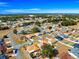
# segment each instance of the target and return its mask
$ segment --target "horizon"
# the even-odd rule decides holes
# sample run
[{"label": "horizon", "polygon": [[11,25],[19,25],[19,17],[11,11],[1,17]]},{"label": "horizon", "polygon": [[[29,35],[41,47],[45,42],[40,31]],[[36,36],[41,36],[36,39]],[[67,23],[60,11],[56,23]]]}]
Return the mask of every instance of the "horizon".
[{"label": "horizon", "polygon": [[6,13],[4,14],[0,14],[0,16],[11,15],[79,15],[79,13]]},{"label": "horizon", "polygon": [[77,0],[73,1],[75,0],[9,0],[11,1],[7,0],[0,0],[0,12],[1,10],[0,14],[23,14],[30,13],[28,14],[33,13],[39,13],[37,14],[42,13],[42,14],[45,13],[52,13],[50,14],[55,13],[61,14],[61,13],[65,14],[63,13],[68,14],[79,14],[79,6],[78,8],[79,4],[79,1]]}]

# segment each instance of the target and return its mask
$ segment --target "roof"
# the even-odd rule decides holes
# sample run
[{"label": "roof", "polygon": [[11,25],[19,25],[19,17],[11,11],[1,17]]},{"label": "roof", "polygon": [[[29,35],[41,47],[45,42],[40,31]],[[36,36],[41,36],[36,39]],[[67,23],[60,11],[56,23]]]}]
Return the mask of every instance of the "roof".
[{"label": "roof", "polygon": [[0,37],[0,45],[4,43],[2,39]]},{"label": "roof", "polygon": [[26,38],[30,38],[35,35],[33,34],[29,34],[24,36],[28,37]]},{"label": "roof", "polygon": [[7,59],[7,56],[3,55],[0,55],[0,59]]},{"label": "roof", "polygon": [[5,42],[0,41],[0,45],[1,45]]},{"label": "roof", "polygon": [[74,47],[79,48],[79,44],[74,44]]},{"label": "roof", "polygon": [[60,57],[60,59],[74,59],[67,53],[65,53],[63,52]]},{"label": "roof", "polygon": [[6,46],[2,45],[0,45],[0,50],[3,50],[1,51],[6,52],[7,49]]},{"label": "roof", "polygon": [[31,38],[33,36],[38,36],[40,34],[38,33],[32,33],[34,34],[30,34],[24,35],[28,38]]},{"label": "roof", "polygon": [[45,44],[49,42],[48,41],[46,38],[44,38],[40,41],[44,44],[45,42]]},{"label": "roof", "polygon": [[33,44],[34,45],[28,46],[26,46],[26,48],[29,53],[39,50],[39,47],[38,46]]},{"label": "roof", "polygon": [[68,36],[69,35],[65,34],[60,35],[64,38],[68,38]]},{"label": "roof", "polygon": [[60,41],[63,40],[63,37],[59,36],[54,37]]},{"label": "roof", "polygon": [[70,52],[72,53],[79,58],[79,48],[74,48],[70,49]]}]

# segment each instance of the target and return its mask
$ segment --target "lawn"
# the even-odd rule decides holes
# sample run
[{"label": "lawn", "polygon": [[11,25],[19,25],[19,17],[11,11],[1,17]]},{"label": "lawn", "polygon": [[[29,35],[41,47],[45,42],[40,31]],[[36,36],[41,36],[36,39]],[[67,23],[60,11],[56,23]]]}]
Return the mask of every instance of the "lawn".
[{"label": "lawn", "polygon": [[64,40],[62,42],[71,46],[74,46],[75,43]]}]

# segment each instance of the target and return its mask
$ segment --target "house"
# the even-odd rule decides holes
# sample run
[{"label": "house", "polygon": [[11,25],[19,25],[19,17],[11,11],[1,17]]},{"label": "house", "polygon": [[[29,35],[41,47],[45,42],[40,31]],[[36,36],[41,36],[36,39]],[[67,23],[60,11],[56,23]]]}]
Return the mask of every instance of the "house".
[{"label": "house", "polygon": [[30,53],[34,52],[39,50],[39,47],[38,46],[33,44],[34,45],[28,46],[26,46],[25,49]]},{"label": "house", "polygon": [[75,49],[76,48],[79,48],[79,44],[74,44]]},{"label": "house", "polygon": [[5,53],[7,49],[5,45],[0,45],[0,51],[3,55]]},{"label": "house", "polygon": [[49,41],[45,38],[44,38],[41,40],[42,44],[47,44],[48,42]]},{"label": "house", "polygon": [[69,49],[69,54],[75,58],[75,59],[79,59],[79,48],[75,48],[77,47]]},{"label": "house", "polygon": [[63,52],[60,57],[60,59],[73,59],[72,56],[67,53]]},{"label": "house", "polygon": [[3,40],[1,38],[0,40],[0,51],[3,53],[7,52],[5,51],[7,50]]},{"label": "house", "polygon": [[7,59],[9,58],[5,55],[0,55],[0,59]]},{"label": "house", "polygon": [[40,49],[37,45],[33,44],[34,45],[24,46],[20,49],[22,49],[23,56],[25,56],[24,59],[31,59],[37,56],[37,54],[40,50]]},{"label": "house", "polygon": [[6,46],[10,46],[11,44],[10,38],[5,38],[4,41],[6,45]]},{"label": "house", "polygon": [[5,53],[7,49],[2,39],[0,39],[0,59],[7,59],[7,55],[6,57]]},{"label": "house", "polygon": [[63,39],[63,37],[59,36],[54,37],[60,41],[64,40]]},{"label": "house", "polygon": [[32,38],[30,37],[34,36],[34,34],[30,34],[28,35],[24,35],[28,38]]}]

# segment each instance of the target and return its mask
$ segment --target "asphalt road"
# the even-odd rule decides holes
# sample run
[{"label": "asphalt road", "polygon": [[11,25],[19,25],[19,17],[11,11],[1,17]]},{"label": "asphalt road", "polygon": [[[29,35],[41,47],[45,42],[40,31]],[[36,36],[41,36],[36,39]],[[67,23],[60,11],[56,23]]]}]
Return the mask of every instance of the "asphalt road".
[{"label": "asphalt road", "polygon": [[[9,33],[8,36],[11,42],[11,44],[13,48],[14,49],[18,49],[24,45],[26,44],[17,44],[12,38],[13,33]],[[23,59],[21,54],[19,50],[18,50],[16,54],[16,58],[19,59]]]}]

